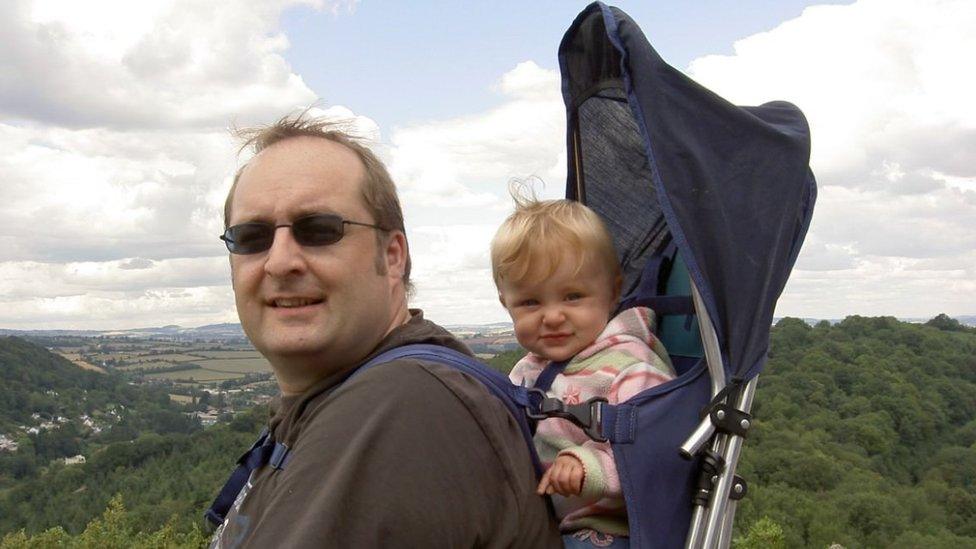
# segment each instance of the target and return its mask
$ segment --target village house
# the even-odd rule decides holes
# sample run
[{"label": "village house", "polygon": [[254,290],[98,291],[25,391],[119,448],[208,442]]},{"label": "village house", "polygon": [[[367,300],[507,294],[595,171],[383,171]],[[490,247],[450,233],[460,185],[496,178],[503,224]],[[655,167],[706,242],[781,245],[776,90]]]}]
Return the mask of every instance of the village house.
[{"label": "village house", "polygon": [[81,454],[70,457],[64,457],[64,465],[71,465],[82,464],[86,463],[86,458]]},{"label": "village house", "polygon": [[18,447],[17,442],[10,438],[6,435],[0,433],[0,451],[13,452],[17,451]]}]

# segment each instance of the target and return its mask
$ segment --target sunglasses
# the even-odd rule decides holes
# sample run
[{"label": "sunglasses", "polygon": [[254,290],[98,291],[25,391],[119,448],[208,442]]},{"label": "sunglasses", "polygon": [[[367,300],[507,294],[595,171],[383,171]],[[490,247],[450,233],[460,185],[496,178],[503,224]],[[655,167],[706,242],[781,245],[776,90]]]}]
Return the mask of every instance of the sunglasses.
[{"label": "sunglasses", "polygon": [[244,255],[264,252],[271,248],[277,229],[283,227],[289,227],[296,242],[303,246],[323,246],[333,244],[341,240],[345,233],[345,225],[358,225],[383,230],[388,230],[377,225],[346,220],[336,214],[313,214],[296,219],[290,224],[277,225],[264,222],[249,222],[229,227],[219,238],[224,242],[231,253]]}]

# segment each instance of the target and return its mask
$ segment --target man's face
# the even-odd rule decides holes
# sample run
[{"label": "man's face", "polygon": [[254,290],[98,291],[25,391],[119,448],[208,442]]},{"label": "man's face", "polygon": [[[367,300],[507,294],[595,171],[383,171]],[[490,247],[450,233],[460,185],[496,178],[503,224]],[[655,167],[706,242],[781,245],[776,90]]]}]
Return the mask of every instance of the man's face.
[{"label": "man's face", "polygon": [[[308,384],[360,361],[388,332],[397,308],[393,290],[401,273],[394,269],[378,270],[376,229],[346,224],[344,237],[336,244],[304,248],[295,241],[290,228],[277,228],[271,249],[252,255],[231,254],[232,279],[238,313],[245,332],[257,349],[269,359],[281,381],[293,378]],[[344,146],[321,138],[297,137],[278,142],[255,157],[241,175],[232,202],[229,226],[255,221],[283,225],[313,213],[334,213],[354,222],[375,223],[361,197],[360,186],[365,170],[357,156]]]}]

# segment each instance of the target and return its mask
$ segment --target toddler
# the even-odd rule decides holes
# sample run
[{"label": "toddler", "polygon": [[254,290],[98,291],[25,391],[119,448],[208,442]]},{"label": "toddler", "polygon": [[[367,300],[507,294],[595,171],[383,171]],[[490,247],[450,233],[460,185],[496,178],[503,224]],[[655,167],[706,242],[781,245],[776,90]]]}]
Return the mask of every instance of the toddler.
[{"label": "toddler", "polygon": [[[622,276],[611,237],[597,214],[579,202],[564,200],[540,201],[517,196],[515,212],[502,224],[490,246],[493,274],[501,302],[511,316],[517,340],[529,353],[511,370],[511,381],[531,387],[548,363],[570,360],[546,392],[568,404],[580,404],[593,397],[606,397],[611,405],[621,402],[650,387],[666,382],[675,376],[667,354],[659,340],[653,335],[655,316],[649,308],[631,308],[610,319],[619,297]],[[580,428],[565,420],[553,417],[539,423],[534,439],[541,459],[547,469],[538,487],[539,494],[551,494],[567,546],[626,546],[628,531],[625,503],[610,444],[592,441]]]}]

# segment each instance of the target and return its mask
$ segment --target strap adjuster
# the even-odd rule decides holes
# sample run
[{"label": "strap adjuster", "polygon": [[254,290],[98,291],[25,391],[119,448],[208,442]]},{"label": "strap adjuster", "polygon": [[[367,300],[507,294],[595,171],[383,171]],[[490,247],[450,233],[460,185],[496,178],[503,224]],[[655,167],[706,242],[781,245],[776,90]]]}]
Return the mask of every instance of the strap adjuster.
[{"label": "strap adjuster", "polygon": [[288,446],[283,443],[276,443],[273,449],[268,463],[273,469],[278,470],[282,469],[288,456],[289,450]]},{"label": "strap adjuster", "polygon": [[[607,442],[608,438],[604,436],[602,426],[603,406],[608,404],[608,399],[601,397],[594,397],[581,404],[569,405],[556,398],[548,397],[542,389],[533,388],[528,390],[530,394],[530,405],[525,407],[527,416],[534,420],[542,420],[552,417],[556,417],[567,420],[579,427],[593,440],[599,442]],[[534,403],[538,401],[538,407]]]}]

